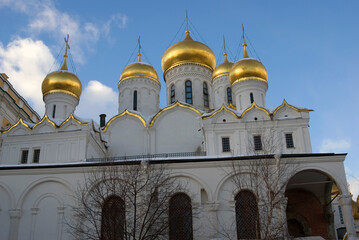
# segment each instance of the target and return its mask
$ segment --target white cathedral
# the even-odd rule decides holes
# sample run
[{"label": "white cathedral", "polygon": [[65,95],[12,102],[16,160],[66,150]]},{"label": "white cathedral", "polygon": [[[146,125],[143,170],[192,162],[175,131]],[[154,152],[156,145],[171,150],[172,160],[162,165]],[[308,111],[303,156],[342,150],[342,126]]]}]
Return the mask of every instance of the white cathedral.
[{"label": "white cathedral", "polygon": [[[243,45],[243,58],[235,63],[229,62],[225,52],[224,62],[216,66],[216,59],[212,50],[203,43],[193,40],[188,29],[184,40],[174,44],[165,51],[161,61],[167,96],[167,107],[159,108],[160,80],[156,71],[152,66],[141,61],[141,53],[138,54],[138,61],[125,67],[118,83],[118,114],[107,121],[103,114],[99,126],[93,120],[85,120],[77,116],[75,111],[80,99],[82,88],[80,79],[67,68],[67,47],[61,69],[47,75],[42,84],[42,91],[46,109],[42,120],[16,92],[8,80],[6,74],[1,74],[1,95],[0,122],[2,126],[0,152],[0,239],[20,240],[55,239],[73,239],[65,220],[71,215],[71,207],[76,205],[73,196],[87,169],[103,164],[127,163],[146,160],[158,163],[164,162],[174,177],[188,182],[184,191],[173,195],[201,214],[195,217],[183,212],[190,224],[190,232],[176,237],[182,226],[169,226],[168,239],[225,239],[224,232],[232,239],[262,239],[261,221],[266,212],[263,208],[267,200],[254,189],[244,189],[232,180],[240,175],[246,178],[273,178],[277,176],[261,176],[250,171],[240,172],[232,168],[236,164],[245,168],[260,159],[269,159],[271,169],[283,165],[293,166],[291,172],[278,180],[286,187],[280,193],[281,206],[275,209],[275,215],[284,220],[282,239],[306,237],[310,239],[343,239],[338,234],[333,218],[340,213],[345,225],[348,239],[357,239],[355,230],[351,204],[351,195],[348,189],[344,166],[346,154],[312,153],[309,129],[309,109],[294,106],[284,100],[280,107],[268,108],[266,104],[266,93],[268,86],[267,70],[262,63],[248,55],[245,41]],[[331,208],[333,186],[339,191],[337,208]],[[262,192],[270,191],[263,186]]]}]

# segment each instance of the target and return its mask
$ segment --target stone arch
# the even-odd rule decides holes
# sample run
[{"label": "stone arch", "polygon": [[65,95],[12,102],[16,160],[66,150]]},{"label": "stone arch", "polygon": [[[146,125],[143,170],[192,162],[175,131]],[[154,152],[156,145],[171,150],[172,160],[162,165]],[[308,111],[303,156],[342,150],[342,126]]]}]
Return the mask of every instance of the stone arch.
[{"label": "stone arch", "polygon": [[[220,194],[223,189],[225,184],[229,182],[236,174],[235,170],[232,170],[232,171],[224,175],[224,177],[219,181],[214,193],[214,197],[215,197],[214,201],[219,201],[220,198]],[[232,190],[229,197],[230,199],[234,199],[237,193],[238,193],[238,189],[232,189]],[[257,177],[262,177],[259,175],[254,174],[256,173],[247,172],[241,172],[241,175],[253,175]],[[247,190],[253,191],[253,189],[249,189]],[[245,188],[246,187],[242,188],[245,189]],[[261,196],[256,196],[259,197]]]},{"label": "stone arch", "polygon": [[59,239],[64,235],[67,236],[63,238],[69,237],[68,233],[65,227],[63,220],[66,215],[70,215],[70,208],[66,208],[67,205],[72,206],[76,204],[72,197],[75,191],[71,184],[60,178],[54,177],[43,177],[29,184],[22,193],[17,203],[17,208],[21,210],[21,218],[19,224],[19,232],[20,240],[29,238],[30,239],[44,239],[48,238]]},{"label": "stone arch", "polygon": [[42,184],[45,183],[53,182],[58,183],[63,186],[67,189],[72,193],[75,193],[75,189],[70,183],[63,179],[55,177],[43,177],[45,178],[38,179],[38,180],[33,182],[27,186],[20,196],[18,201],[16,205],[17,207],[17,208],[21,209],[23,205],[24,201],[28,195],[33,189]]},{"label": "stone arch", "polygon": [[[170,177],[172,178],[181,178],[179,177],[187,178],[197,183],[200,187],[200,192],[202,188],[204,190],[208,197],[208,201],[210,202],[213,201],[213,194],[210,187],[201,179],[194,175],[194,174],[183,172],[177,172]],[[187,192],[183,192],[187,194],[189,193]]]},{"label": "stone arch", "polygon": [[[341,194],[349,194],[346,181],[345,182],[345,178],[343,179],[344,181],[337,176],[337,174],[336,174],[330,170],[322,167],[314,166],[298,166],[298,168],[286,179],[287,185],[289,182],[289,180],[293,178],[293,177],[301,172],[308,171],[316,171],[321,173],[325,175],[331,179],[337,186]],[[346,174],[342,175],[345,176],[345,175]]]},{"label": "stone arch", "polygon": [[[289,234],[295,237],[320,236],[326,239],[335,237],[333,217],[332,209],[330,204],[332,200],[331,197],[331,192],[333,184],[337,185],[340,192],[346,189],[346,186],[340,185],[340,179],[334,177],[328,169],[307,166],[297,169],[286,181],[285,195],[287,198],[287,203],[286,212]],[[297,229],[294,226],[296,225]]]},{"label": "stone arch", "polygon": [[49,197],[53,198],[57,200],[58,204],[60,207],[64,207],[64,202],[62,198],[58,195],[54,193],[46,193],[38,197],[35,201],[33,206],[34,208],[38,208],[39,205],[42,200]]},{"label": "stone arch", "polygon": [[0,235],[0,239],[9,239],[10,222],[10,218],[9,211],[13,210],[15,207],[15,197],[12,190],[4,183],[0,181],[0,224],[1,228]]},{"label": "stone arch", "polygon": [[[3,190],[6,194],[8,198],[10,205],[9,207],[12,209],[14,209],[16,205],[15,202],[16,204],[15,196],[13,192],[4,182],[0,182],[0,189],[4,189]],[[1,206],[0,204],[0,209],[1,207]],[[1,201],[0,203],[1,204]]]}]

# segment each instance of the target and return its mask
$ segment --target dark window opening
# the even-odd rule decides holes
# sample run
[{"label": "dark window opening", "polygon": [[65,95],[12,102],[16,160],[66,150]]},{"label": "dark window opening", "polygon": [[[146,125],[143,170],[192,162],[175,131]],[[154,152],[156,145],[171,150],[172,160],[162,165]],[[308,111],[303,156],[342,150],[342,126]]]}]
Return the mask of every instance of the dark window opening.
[{"label": "dark window opening", "polygon": [[39,163],[40,155],[40,149],[35,149],[33,153],[33,163]]},{"label": "dark window opening", "polygon": [[28,155],[29,151],[27,150],[22,150],[21,158],[21,162],[22,164],[26,164],[28,159]]},{"label": "dark window opening", "polygon": [[186,103],[191,104],[193,103],[192,98],[192,85],[191,81],[187,80],[185,83],[185,87],[186,99]]},{"label": "dark window opening", "polygon": [[137,91],[134,91],[133,98],[133,110],[137,111]]},{"label": "dark window opening", "polygon": [[173,196],[170,200],[169,211],[169,230],[170,240],[193,240],[192,215],[192,209],[191,200],[186,194],[182,193],[178,193]]},{"label": "dark window opening", "polygon": [[229,86],[227,89],[227,100],[228,104],[231,104],[232,102],[232,94],[231,89]]},{"label": "dark window opening", "polygon": [[56,109],[56,105],[53,105],[52,119],[53,118],[55,118]]},{"label": "dark window opening", "polygon": [[222,140],[222,152],[230,152],[230,141],[229,137],[223,137]]},{"label": "dark window opening", "polygon": [[254,102],[254,98],[253,93],[250,93],[250,98],[251,104]]},{"label": "dark window opening", "polygon": [[208,88],[207,83],[204,82],[203,85],[203,89],[204,105],[205,107],[209,107],[209,99]]},{"label": "dark window opening", "polygon": [[125,202],[120,197],[116,196],[112,196],[107,198],[104,203],[102,208],[101,225],[101,240],[124,240],[124,234],[125,230],[124,226],[125,220]]},{"label": "dark window opening", "polygon": [[236,195],[235,200],[236,201],[235,205],[236,219],[237,235],[237,239],[260,239],[259,217],[257,200],[255,196],[251,191],[247,190],[242,190]]},{"label": "dark window opening", "polygon": [[259,135],[255,136],[253,136],[254,142],[254,150],[258,151],[261,150],[262,150],[262,145],[261,136]]},{"label": "dark window opening", "polygon": [[170,94],[171,98],[171,103],[172,105],[175,101],[175,86],[174,83],[171,87],[171,96]]},{"label": "dark window opening", "polygon": [[286,146],[288,148],[294,148],[294,144],[293,137],[291,133],[287,134],[285,134]]}]

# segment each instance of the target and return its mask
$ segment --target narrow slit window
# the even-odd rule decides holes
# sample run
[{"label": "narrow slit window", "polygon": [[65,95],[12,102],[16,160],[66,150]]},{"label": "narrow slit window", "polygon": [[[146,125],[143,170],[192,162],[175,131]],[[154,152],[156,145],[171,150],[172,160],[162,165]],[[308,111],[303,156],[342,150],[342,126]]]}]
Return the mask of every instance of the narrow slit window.
[{"label": "narrow slit window", "polygon": [[254,102],[254,98],[253,93],[250,93],[250,100],[252,104]]},{"label": "narrow slit window", "polygon": [[261,136],[259,135],[255,135],[257,136],[253,136],[254,144],[254,150],[258,151],[262,150],[262,145]]},{"label": "narrow slit window", "polygon": [[26,164],[28,160],[28,155],[29,151],[27,150],[22,150],[21,159],[21,164]]},{"label": "narrow slit window", "polygon": [[186,99],[186,103],[191,104],[193,104],[192,95],[192,84],[190,80],[187,80],[185,83],[185,87]]},{"label": "narrow slit window", "polygon": [[230,152],[230,141],[229,137],[223,137],[222,140],[222,152]]},{"label": "narrow slit window", "polygon": [[134,91],[133,98],[133,110],[137,111],[137,91]]},{"label": "narrow slit window", "polygon": [[293,137],[291,133],[287,133],[289,134],[285,134],[286,146],[288,148],[294,148],[294,144]]},{"label": "narrow slit window", "polygon": [[231,104],[232,102],[232,94],[231,89],[229,86],[227,89],[227,100],[228,104]]},{"label": "narrow slit window", "polygon": [[35,149],[33,155],[33,163],[39,163],[40,155],[40,149]]},{"label": "narrow slit window", "polygon": [[56,105],[55,104],[53,105],[52,118],[55,118],[56,109]]},{"label": "narrow slit window", "polygon": [[203,89],[204,105],[205,107],[209,107],[209,99],[208,88],[207,83],[204,82],[203,85]]},{"label": "narrow slit window", "polygon": [[175,86],[174,83],[171,87],[171,96],[170,94],[171,98],[171,103],[172,105],[175,101]]}]

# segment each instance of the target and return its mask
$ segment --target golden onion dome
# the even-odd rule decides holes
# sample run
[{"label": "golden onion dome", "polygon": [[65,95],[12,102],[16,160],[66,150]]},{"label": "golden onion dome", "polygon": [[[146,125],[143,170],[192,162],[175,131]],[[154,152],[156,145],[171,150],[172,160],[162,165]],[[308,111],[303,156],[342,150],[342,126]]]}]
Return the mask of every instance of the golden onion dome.
[{"label": "golden onion dome", "polygon": [[138,77],[141,77],[150,79],[160,84],[158,76],[156,70],[150,65],[146,63],[141,62],[141,53],[138,53],[138,62],[132,63],[125,67],[120,76],[120,80],[118,84],[127,79]]},{"label": "golden onion dome", "polygon": [[216,67],[213,72],[212,75],[213,82],[216,78],[226,75],[229,75],[231,69],[233,65],[233,63],[228,61],[227,57],[227,53],[224,53],[224,62]]},{"label": "golden onion dome", "polygon": [[73,73],[69,72],[67,66],[67,62],[66,60],[68,56],[65,52],[64,59],[62,66],[59,71],[56,71],[48,74],[45,78],[42,83],[42,89],[43,97],[51,93],[56,93],[58,92],[68,94],[77,98],[81,98],[80,97],[82,90],[82,85],[78,77]]},{"label": "golden onion dome", "polygon": [[186,36],[183,41],[176,43],[167,49],[163,55],[161,63],[164,74],[171,68],[180,65],[180,64],[191,63],[199,64],[207,67],[213,70],[216,65],[216,59],[214,54],[212,50],[207,46],[201,42],[195,41],[191,38],[189,30],[186,30]]},{"label": "golden onion dome", "polygon": [[244,52],[243,59],[240,60],[233,65],[229,75],[230,79],[231,85],[238,82],[250,79],[254,79],[266,82],[267,84],[267,78],[268,78],[266,69],[262,63],[256,59],[250,58],[249,57],[246,49],[247,45],[246,43],[243,44],[244,50]]}]

